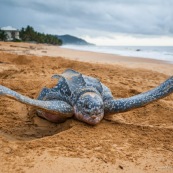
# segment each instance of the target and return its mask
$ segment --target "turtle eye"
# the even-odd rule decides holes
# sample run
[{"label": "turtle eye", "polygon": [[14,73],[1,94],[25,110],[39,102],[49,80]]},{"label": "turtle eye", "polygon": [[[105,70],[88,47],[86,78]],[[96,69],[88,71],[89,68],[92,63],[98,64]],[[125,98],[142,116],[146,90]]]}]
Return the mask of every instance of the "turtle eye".
[{"label": "turtle eye", "polygon": [[86,103],[85,108],[89,109],[90,108],[88,104],[87,105]]},{"label": "turtle eye", "polygon": [[89,104],[87,103],[89,102],[85,102],[84,107],[88,109],[90,108]]}]

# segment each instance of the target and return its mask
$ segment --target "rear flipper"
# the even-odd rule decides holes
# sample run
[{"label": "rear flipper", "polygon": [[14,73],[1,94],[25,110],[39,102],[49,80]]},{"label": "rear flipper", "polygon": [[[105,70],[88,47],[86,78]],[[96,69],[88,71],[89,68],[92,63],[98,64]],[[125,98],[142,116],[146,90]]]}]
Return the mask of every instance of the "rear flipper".
[{"label": "rear flipper", "polygon": [[159,86],[147,92],[139,94],[135,96],[127,98],[124,98],[116,100],[115,99],[109,100],[105,102],[105,111],[108,113],[115,113],[128,111],[128,110],[136,108],[141,107],[154,101],[162,98],[167,96],[172,93],[173,93],[173,76],[171,77]]},{"label": "rear flipper", "polygon": [[6,96],[10,98],[18,101],[22,103],[37,107],[38,108],[42,110],[51,114],[52,115],[57,115],[61,117],[66,118],[73,116],[73,109],[70,105],[63,101],[55,100],[45,101],[32,99],[28,97],[22,95],[8,88],[1,85],[0,86],[0,96]]}]

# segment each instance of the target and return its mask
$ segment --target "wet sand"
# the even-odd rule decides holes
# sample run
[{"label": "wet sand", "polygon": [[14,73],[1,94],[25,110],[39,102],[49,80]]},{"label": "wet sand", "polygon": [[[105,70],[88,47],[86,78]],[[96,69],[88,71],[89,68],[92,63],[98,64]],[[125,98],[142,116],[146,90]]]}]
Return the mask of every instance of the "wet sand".
[{"label": "wet sand", "polygon": [[[78,173],[99,172],[128,172],[138,173],[143,172],[173,172],[173,95],[172,95],[141,108],[107,117],[101,123],[96,126],[91,126],[76,120],[72,118],[61,124],[54,124],[38,117],[34,108],[20,103],[5,97],[0,97],[0,172],[26,173],[41,172],[45,173],[60,172]],[[90,75],[98,78],[111,89],[114,97],[119,98],[132,96],[156,87],[170,76],[173,75],[173,65],[161,61],[123,57],[114,55],[64,49],[53,46],[43,45],[16,43],[6,43],[0,42],[0,84],[6,86],[31,98],[35,98],[41,88],[44,86],[50,87],[58,81],[50,79],[52,74],[61,73],[68,68],[74,69],[86,75]]]}]

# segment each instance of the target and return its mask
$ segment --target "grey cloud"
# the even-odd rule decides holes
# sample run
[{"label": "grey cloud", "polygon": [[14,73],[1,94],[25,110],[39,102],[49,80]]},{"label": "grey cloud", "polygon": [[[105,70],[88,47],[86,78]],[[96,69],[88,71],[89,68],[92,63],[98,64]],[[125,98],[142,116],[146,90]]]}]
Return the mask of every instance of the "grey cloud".
[{"label": "grey cloud", "polygon": [[0,26],[12,25],[19,28],[28,24],[33,26],[37,29],[47,33],[50,32],[56,34],[66,33],[78,35],[91,34],[91,35],[99,33],[118,33],[142,35],[173,35],[173,0],[104,0],[51,0],[47,1],[41,0],[1,0],[0,4],[0,11],[1,19]]}]

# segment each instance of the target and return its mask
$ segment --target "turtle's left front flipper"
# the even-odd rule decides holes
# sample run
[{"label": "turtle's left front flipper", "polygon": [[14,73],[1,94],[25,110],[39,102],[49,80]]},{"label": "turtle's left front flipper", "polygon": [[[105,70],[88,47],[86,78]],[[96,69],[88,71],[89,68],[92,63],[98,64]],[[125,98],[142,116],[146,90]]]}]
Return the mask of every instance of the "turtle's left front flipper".
[{"label": "turtle's left front flipper", "polygon": [[73,109],[70,105],[63,101],[55,100],[49,101],[45,101],[32,99],[28,97],[22,95],[8,88],[1,85],[0,86],[0,96],[6,96],[10,98],[29,105],[37,107],[51,113],[57,114],[61,114],[67,117],[69,117],[73,116]]},{"label": "turtle's left front flipper", "polygon": [[104,107],[105,105],[105,111],[108,113],[114,113],[123,112],[136,108],[141,107],[154,101],[162,98],[167,96],[172,93],[173,93],[173,76],[167,80],[157,87],[147,92],[142,93],[135,96],[129,97],[130,98],[114,99],[106,101]]}]

